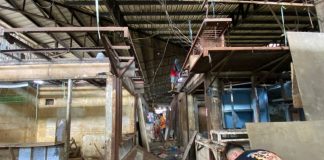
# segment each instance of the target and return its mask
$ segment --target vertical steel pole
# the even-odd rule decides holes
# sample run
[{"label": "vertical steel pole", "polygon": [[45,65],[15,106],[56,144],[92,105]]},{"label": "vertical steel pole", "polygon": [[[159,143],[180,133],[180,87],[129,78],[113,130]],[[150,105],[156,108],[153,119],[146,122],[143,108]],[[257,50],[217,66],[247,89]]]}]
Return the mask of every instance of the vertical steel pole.
[{"label": "vertical steel pole", "polygon": [[72,88],[73,82],[72,84],[72,79],[69,79],[68,82],[68,92],[67,99],[66,116],[66,138],[64,147],[65,153],[65,159],[68,160],[69,156],[70,144],[70,136],[71,120],[71,112],[72,96]]}]

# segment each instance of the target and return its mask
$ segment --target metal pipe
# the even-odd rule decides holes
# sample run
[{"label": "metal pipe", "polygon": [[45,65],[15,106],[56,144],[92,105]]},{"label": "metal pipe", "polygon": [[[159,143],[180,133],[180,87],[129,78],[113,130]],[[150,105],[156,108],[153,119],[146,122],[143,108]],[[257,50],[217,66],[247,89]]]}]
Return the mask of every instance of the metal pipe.
[{"label": "metal pipe", "polygon": [[39,102],[38,104],[39,96],[39,84],[37,84],[36,94],[35,101],[35,122],[37,123],[38,118],[38,114]]},{"label": "metal pipe", "polygon": [[73,82],[72,84],[72,79],[68,79],[68,92],[67,99],[66,116],[66,138],[64,147],[65,155],[65,160],[68,160],[69,156],[70,144],[69,146],[70,142],[70,136],[71,120],[71,112],[72,96],[72,88]]},{"label": "metal pipe", "polygon": [[4,89],[4,88],[8,89],[17,88],[28,87],[28,82],[23,82],[21,83],[0,83],[0,88]]}]

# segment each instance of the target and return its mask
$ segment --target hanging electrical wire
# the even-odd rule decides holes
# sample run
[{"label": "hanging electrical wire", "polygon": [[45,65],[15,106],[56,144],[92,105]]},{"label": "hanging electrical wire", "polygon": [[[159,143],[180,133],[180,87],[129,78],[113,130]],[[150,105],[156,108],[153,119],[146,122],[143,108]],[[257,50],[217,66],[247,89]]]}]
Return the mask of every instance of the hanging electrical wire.
[{"label": "hanging electrical wire", "polygon": [[165,46],[164,49],[161,61],[160,62],[158,65],[157,69],[154,71],[154,75],[151,83],[151,85],[152,83],[154,88],[154,83],[155,79],[160,67],[163,62],[166,52],[169,42],[170,38],[168,38]]},{"label": "hanging electrical wire", "polygon": [[166,1],[164,0],[158,0],[162,7],[165,12],[166,17],[168,21],[170,27],[172,31],[179,40],[184,43],[191,45],[191,42],[189,38],[183,34],[181,30],[177,27],[176,26],[173,22],[167,10]]}]

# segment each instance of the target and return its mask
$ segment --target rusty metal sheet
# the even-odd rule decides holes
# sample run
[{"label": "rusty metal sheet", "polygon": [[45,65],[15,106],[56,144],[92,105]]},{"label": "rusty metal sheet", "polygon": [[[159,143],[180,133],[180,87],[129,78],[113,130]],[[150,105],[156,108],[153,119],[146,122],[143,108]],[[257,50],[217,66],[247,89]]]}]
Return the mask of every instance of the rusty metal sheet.
[{"label": "rusty metal sheet", "polygon": [[305,113],[306,119],[309,120],[324,120],[324,99],[322,96],[324,92],[324,62],[324,33],[294,32],[288,32],[288,39],[291,51],[294,66],[296,73],[297,81]]},{"label": "rusty metal sheet", "polygon": [[251,123],[247,124],[247,128],[249,139],[250,139],[251,149],[264,149],[272,151],[276,153],[284,160],[296,160],[319,159],[323,159],[324,155],[324,145],[323,141],[324,137],[324,121],[306,121],[304,122],[285,122],[263,123]]}]

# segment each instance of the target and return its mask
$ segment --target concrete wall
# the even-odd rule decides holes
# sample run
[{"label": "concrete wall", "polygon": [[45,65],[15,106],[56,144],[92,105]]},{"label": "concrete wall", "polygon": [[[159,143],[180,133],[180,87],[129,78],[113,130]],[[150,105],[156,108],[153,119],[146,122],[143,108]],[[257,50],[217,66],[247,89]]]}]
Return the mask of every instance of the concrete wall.
[{"label": "concrete wall", "polygon": [[[82,141],[83,136],[90,135],[104,135],[105,121],[105,113],[104,109],[105,97],[104,99],[105,92],[104,88],[102,88],[83,86],[85,87],[73,87],[72,99],[71,126],[71,138],[74,138],[79,145]],[[41,87],[40,90],[38,119],[37,142],[53,142],[55,139],[55,135],[56,121],[59,119],[65,119],[66,108],[66,96],[67,92],[66,88],[62,87]],[[54,105],[46,105],[46,99],[54,99]]]},{"label": "concrete wall", "polygon": [[[101,88],[92,86],[73,86],[72,96],[71,129],[71,138],[75,139],[78,145],[82,147],[82,154],[87,157],[99,156],[94,146],[94,142],[98,148],[102,148],[104,145],[105,119],[105,87]],[[40,87],[39,107],[37,137],[37,142],[53,142],[55,139],[55,133],[56,121],[59,119],[64,119],[66,111],[66,97],[67,91],[62,87]],[[127,134],[134,133],[134,97],[127,92],[127,90],[123,90],[123,120],[122,133]],[[54,99],[54,105],[46,105],[46,99]],[[103,149],[101,153],[104,153]]]},{"label": "concrete wall", "polygon": [[36,139],[36,133],[35,110],[35,93],[33,88],[29,87],[28,88],[10,89],[1,89],[0,92],[0,143],[21,143],[34,142]]}]

